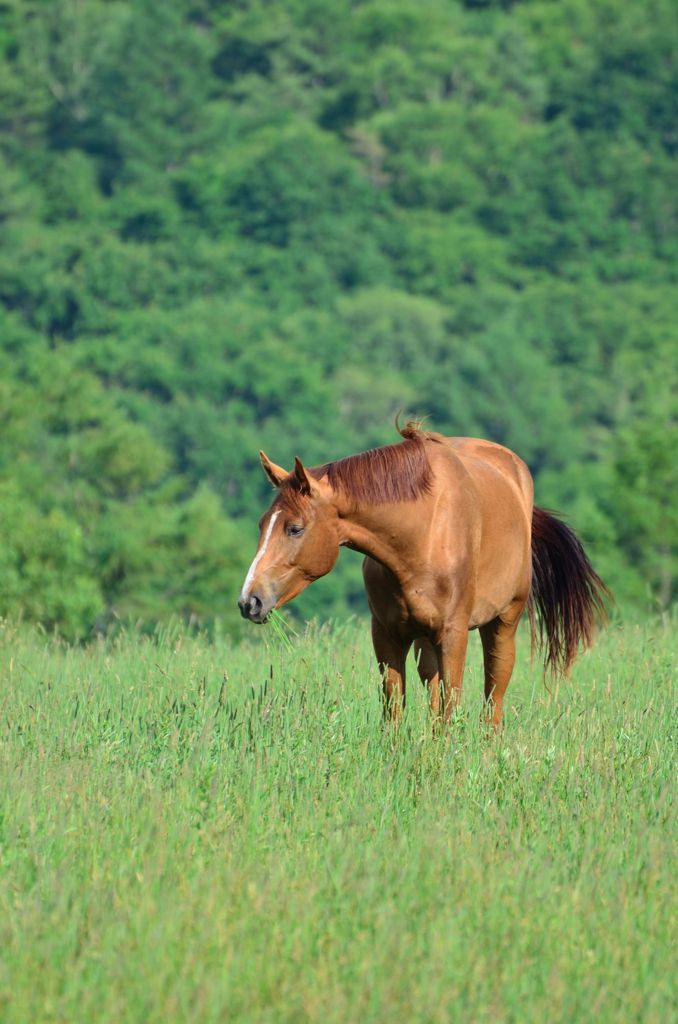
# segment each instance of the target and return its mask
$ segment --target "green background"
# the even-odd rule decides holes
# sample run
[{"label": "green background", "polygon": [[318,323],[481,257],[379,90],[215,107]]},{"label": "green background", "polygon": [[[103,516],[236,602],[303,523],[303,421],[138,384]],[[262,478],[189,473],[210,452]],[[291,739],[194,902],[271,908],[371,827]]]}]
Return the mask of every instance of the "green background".
[{"label": "green background", "polygon": [[[78,639],[120,620],[148,623],[176,614],[240,631],[235,600],[256,542],[256,523],[271,494],[256,457],[260,447],[286,467],[297,453],[311,465],[393,440],[396,411],[421,415],[440,432],[482,435],[509,445],[527,460],[536,477],[537,501],[567,513],[624,611],[667,607],[675,596],[675,372],[678,257],[678,26],[674,1],[374,2],[151,0],[8,0],[0,5],[0,301],[0,614],[30,618]],[[299,615],[339,616],[363,608],[358,557],[345,557],[333,574],[299,599]]]}]

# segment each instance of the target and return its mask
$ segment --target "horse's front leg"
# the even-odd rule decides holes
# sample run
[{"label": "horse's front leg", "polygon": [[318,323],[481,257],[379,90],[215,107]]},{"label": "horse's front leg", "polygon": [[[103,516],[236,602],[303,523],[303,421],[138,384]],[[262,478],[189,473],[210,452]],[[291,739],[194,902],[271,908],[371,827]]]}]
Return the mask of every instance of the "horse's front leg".
[{"label": "horse's front leg", "polygon": [[405,664],[409,645],[396,636],[387,631],[373,615],[372,622],[372,634],[373,644],[383,683],[384,718],[395,722],[399,720],[405,705],[406,689]]},{"label": "horse's front leg", "polygon": [[444,630],[436,646],[440,670],[440,680],[443,691],[443,712],[445,722],[449,721],[453,712],[458,706],[460,702],[468,638],[468,616],[452,621]]},{"label": "horse's front leg", "polygon": [[415,657],[418,671],[421,680],[429,689],[429,698],[431,714],[435,722],[439,719],[440,711],[440,680],[438,656],[434,645],[426,638],[420,638],[414,642]]}]

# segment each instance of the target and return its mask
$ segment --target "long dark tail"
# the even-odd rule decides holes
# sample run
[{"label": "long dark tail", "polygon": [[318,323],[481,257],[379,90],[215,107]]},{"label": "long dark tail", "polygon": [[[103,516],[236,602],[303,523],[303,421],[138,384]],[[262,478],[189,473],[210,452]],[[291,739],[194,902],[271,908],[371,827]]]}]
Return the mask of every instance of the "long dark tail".
[{"label": "long dark tail", "polygon": [[[596,625],[606,619],[604,600],[610,592],[593,568],[576,534],[550,511],[534,507],[532,522],[532,558],[533,574],[529,605],[529,612],[533,638],[536,632],[539,648],[544,654],[545,669],[553,674],[559,674],[567,671],[576,657],[579,646],[588,647],[592,644]],[[538,628],[535,632],[535,610],[538,618]]]}]

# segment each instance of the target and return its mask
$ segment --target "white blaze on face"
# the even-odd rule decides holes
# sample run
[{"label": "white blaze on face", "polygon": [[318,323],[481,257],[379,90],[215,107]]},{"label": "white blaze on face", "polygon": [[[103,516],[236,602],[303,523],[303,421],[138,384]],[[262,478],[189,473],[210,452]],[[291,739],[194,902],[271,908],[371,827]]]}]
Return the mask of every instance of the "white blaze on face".
[{"label": "white blaze on face", "polygon": [[240,597],[242,601],[249,597],[249,589],[255,574],[257,567],[267,548],[275,521],[281,512],[277,511],[270,518],[264,538],[263,542],[256,555],[249,569],[244,582]]}]

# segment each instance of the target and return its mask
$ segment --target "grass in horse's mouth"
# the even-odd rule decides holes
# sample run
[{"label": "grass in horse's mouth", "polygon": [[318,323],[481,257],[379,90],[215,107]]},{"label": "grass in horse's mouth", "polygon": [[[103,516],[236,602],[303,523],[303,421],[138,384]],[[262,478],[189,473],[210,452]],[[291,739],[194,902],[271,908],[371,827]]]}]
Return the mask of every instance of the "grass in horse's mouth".
[{"label": "grass in horse's mouth", "polygon": [[269,624],[278,639],[287,650],[291,650],[294,646],[292,638],[298,638],[298,634],[290,625],[280,612],[274,609],[264,618],[263,622]]}]

